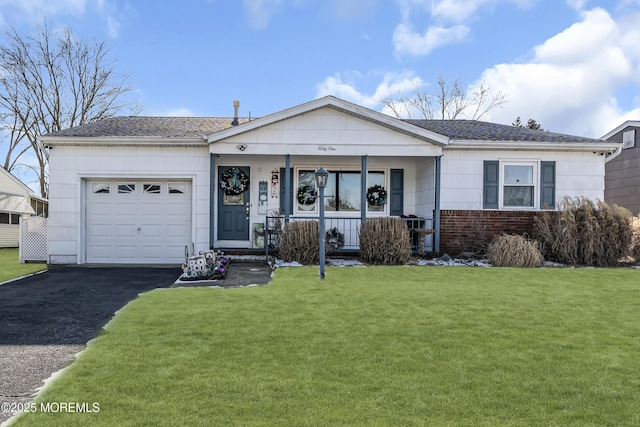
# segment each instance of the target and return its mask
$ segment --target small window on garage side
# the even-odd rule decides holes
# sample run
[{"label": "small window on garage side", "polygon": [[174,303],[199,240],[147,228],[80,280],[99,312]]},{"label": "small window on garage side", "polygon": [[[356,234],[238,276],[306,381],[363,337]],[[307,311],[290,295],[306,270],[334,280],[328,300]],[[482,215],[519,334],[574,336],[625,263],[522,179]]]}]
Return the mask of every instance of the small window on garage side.
[{"label": "small window on garage side", "polygon": [[135,193],[135,184],[131,183],[119,183],[118,186],[118,194],[131,194]]},{"label": "small window on garage side", "polygon": [[187,184],[182,182],[177,182],[173,183],[168,183],[168,193],[171,194],[186,194],[187,190]]},{"label": "small window on garage side", "polygon": [[0,213],[0,224],[10,224],[10,215],[9,213],[1,212]]},{"label": "small window on garage side", "polygon": [[18,225],[19,223],[20,215],[18,214],[11,214],[11,224]]},{"label": "small window on garage side", "polygon": [[97,182],[91,184],[91,188],[92,194],[109,194],[110,192],[110,183],[97,183]]},{"label": "small window on garage side", "polygon": [[161,184],[153,183],[149,183],[151,184],[143,184],[143,190],[144,194],[161,194]]}]

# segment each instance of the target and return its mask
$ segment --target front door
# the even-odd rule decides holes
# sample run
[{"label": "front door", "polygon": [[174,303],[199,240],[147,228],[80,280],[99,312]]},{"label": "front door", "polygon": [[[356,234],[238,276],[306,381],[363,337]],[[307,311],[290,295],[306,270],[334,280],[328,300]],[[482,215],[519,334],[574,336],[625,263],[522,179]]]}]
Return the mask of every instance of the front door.
[{"label": "front door", "polygon": [[218,205],[219,209],[218,220],[218,240],[236,240],[249,241],[249,206],[250,196],[249,187],[250,167],[220,166],[218,170]]}]

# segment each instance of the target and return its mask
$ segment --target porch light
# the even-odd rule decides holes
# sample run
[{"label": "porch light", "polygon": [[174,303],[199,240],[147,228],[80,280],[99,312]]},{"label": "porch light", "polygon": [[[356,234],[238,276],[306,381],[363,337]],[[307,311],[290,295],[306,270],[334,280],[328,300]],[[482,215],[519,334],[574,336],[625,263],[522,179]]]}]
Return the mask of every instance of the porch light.
[{"label": "porch light", "polygon": [[318,199],[319,203],[319,249],[320,279],[324,279],[325,275],[325,234],[324,225],[325,221],[324,216],[324,190],[327,184],[329,173],[324,168],[320,167],[314,173],[317,185],[319,189],[319,195]]},{"label": "porch light", "polygon": [[321,167],[314,172],[316,173],[314,173],[317,185],[320,189],[324,189],[326,187],[328,180],[329,173],[322,167]]}]

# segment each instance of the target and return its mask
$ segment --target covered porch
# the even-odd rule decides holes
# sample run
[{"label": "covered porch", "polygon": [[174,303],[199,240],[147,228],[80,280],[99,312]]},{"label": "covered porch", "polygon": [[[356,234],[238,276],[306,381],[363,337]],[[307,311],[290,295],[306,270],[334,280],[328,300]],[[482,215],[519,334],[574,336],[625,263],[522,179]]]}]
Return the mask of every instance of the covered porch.
[{"label": "covered porch", "polygon": [[[440,135],[402,121],[331,97],[327,97],[218,132],[208,138],[210,154],[210,247],[215,248],[261,248],[266,251],[277,246],[278,225],[282,231],[286,222],[318,220],[321,202],[325,213],[325,229],[335,235],[344,251],[359,251],[359,230],[363,220],[376,217],[402,217],[411,231],[412,246],[417,251],[439,251],[440,176],[442,149],[449,141]],[[243,174],[242,198],[238,197],[236,213],[230,212],[230,197],[221,196],[221,184],[234,168]],[[244,220],[255,233],[257,224],[262,230],[258,246],[251,239],[230,238],[224,227],[230,229]],[[313,173],[320,167],[324,168],[329,174],[324,200],[319,201]]]},{"label": "covered porch", "polygon": [[[433,170],[427,179],[431,192],[421,189],[421,193],[433,195],[432,204],[425,201],[411,204],[424,208],[413,213],[405,213],[405,184],[404,169],[390,169],[387,174],[375,167],[368,168],[368,156],[361,156],[359,170],[346,172],[342,169],[333,173],[329,166],[328,190],[324,190],[324,201],[320,200],[317,186],[312,171],[300,171],[295,175],[291,163],[291,155],[285,155],[285,168],[280,169],[284,178],[281,187],[282,198],[279,209],[270,210],[265,217],[264,234],[264,244],[266,255],[277,252],[287,223],[294,221],[320,221],[318,204],[324,202],[323,228],[326,232],[327,249],[329,253],[358,252],[360,248],[360,225],[368,218],[387,216],[396,216],[404,220],[409,231],[410,247],[414,253],[439,252],[440,224],[440,178],[441,156],[425,159],[424,170]],[[421,187],[417,182],[406,186],[414,191]],[[331,165],[330,159],[325,159],[325,163]],[[285,197],[293,193],[295,197]]]}]

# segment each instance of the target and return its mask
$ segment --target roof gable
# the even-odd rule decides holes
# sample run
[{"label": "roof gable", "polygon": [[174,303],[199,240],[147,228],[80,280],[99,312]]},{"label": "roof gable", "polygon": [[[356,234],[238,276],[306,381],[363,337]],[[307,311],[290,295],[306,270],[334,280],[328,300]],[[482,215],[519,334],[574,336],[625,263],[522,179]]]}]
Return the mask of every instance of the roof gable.
[{"label": "roof gable", "polygon": [[448,138],[425,128],[417,127],[400,119],[395,118],[332,96],[327,96],[250,121],[240,125],[213,133],[208,138],[208,142],[213,143],[283,121],[315,111],[326,108],[333,109],[340,112],[410,136],[442,147],[448,144]]}]

